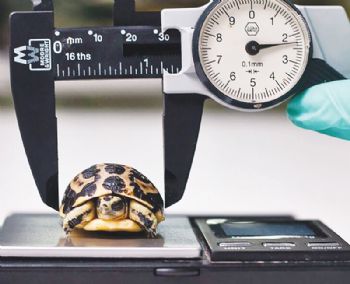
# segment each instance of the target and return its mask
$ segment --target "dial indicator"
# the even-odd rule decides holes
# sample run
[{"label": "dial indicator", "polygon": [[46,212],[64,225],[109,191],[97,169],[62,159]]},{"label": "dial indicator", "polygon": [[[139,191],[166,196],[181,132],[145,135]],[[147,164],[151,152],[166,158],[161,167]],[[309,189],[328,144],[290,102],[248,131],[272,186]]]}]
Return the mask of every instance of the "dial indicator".
[{"label": "dial indicator", "polygon": [[293,88],[300,80],[305,70],[310,56],[311,36],[305,21],[292,5],[282,0],[223,0],[209,6],[207,15],[197,25],[198,46],[195,46],[195,61],[197,57],[196,69],[199,76],[205,84],[218,98],[233,106],[247,109],[256,109],[265,108],[279,103],[286,99]]}]

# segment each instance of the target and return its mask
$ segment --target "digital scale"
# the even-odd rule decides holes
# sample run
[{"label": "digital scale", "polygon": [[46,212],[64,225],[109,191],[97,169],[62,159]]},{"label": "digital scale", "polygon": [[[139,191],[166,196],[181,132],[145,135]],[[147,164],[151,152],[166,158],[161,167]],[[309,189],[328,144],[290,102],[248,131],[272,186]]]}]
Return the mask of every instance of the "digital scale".
[{"label": "digital scale", "polygon": [[297,221],[290,217],[200,217],[168,216],[166,221],[160,224],[157,238],[149,239],[141,235],[117,235],[102,233],[74,232],[69,238],[64,234],[58,215],[16,214],[7,218],[0,232],[1,253],[0,283],[60,283],[64,281],[71,283],[97,283],[101,281],[105,283],[165,283],[239,283],[347,283],[350,273],[350,246],[330,229],[319,221]]},{"label": "digital scale", "polygon": [[[285,0],[216,0],[197,8],[164,9],[160,12],[136,12],[134,0],[114,0],[114,26],[58,29],[54,27],[53,4],[51,0],[33,1],[33,11],[12,13],[11,17],[10,54],[12,91],[20,130],[31,170],[43,202],[54,209],[58,209],[58,157],[54,82],[61,80],[112,79],[125,78],[163,78],[164,109],[165,204],[167,208],[182,198],[190,171],[198,137],[204,102],[209,98],[228,108],[246,111],[260,111],[274,107],[301,91],[316,84],[350,78],[350,40],[350,25],[344,9],[339,7],[296,6]],[[160,224],[157,237],[152,240],[139,235],[75,232],[67,237],[62,230],[58,215],[16,214],[7,217],[0,232],[0,283],[180,283],[311,283],[347,283],[350,278],[350,245],[320,221],[300,221],[288,216],[166,216],[166,221]]]}]

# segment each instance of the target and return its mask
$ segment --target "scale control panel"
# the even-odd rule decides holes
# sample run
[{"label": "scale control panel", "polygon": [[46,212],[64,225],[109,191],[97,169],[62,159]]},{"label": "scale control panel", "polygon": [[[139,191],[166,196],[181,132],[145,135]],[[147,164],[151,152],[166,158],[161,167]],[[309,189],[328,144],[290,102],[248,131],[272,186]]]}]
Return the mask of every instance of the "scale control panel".
[{"label": "scale control panel", "polygon": [[297,221],[293,219],[284,220],[268,219],[245,220],[237,218],[199,218],[195,220],[210,250],[211,260],[216,261],[246,261],[274,261],[293,260],[297,261],[316,260],[328,260],[336,258],[341,259],[350,257],[350,246],[330,229],[322,223],[318,221]]}]

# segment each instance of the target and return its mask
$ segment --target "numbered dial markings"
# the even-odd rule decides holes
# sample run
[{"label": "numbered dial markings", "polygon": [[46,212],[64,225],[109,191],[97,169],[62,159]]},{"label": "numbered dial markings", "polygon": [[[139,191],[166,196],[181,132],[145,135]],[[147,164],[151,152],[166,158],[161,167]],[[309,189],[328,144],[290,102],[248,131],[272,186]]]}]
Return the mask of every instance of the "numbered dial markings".
[{"label": "numbered dial markings", "polygon": [[198,51],[201,69],[208,81],[209,85],[217,90],[220,98],[224,98],[234,105],[244,105],[249,108],[262,108],[265,103],[276,104],[281,101],[290,90],[297,84],[304,72],[308,61],[311,42],[310,34],[305,22],[296,10],[282,0],[223,0],[212,9],[204,21],[200,31]]}]

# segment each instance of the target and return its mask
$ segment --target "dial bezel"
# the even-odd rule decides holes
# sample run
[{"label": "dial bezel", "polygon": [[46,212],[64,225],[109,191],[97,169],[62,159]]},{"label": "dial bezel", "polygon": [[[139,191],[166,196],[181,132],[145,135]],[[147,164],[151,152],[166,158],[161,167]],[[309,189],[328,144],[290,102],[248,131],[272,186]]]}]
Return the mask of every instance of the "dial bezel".
[{"label": "dial bezel", "polygon": [[223,0],[214,0],[204,11],[201,15],[195,27],[193,38],[192,50],[195,70],[197,75],[200,80],[217,99],[229,105],[233,108],[250,111],[256,111],[263,110],[275,107],[284,102],[301,90],[300,85],[303,82],[307,72],[308,66],[312,58],[313,52],[312,35],[310,29],[306,20],[299,9],[293,4],[287,0],[280,0],[286,3],[286,5],[296,12],[300,19],[305,25],[309,42],[309,52],[304,71],[299,80],[295,84],[290,91],[275,99],[267,102],[259,102],[255,103],[243,102],[232,98],[226,95],[217,88],[215,86],[206,75],[201,63],[199,45],[200,37],[203,26],[213,9],[220,4]]}]

